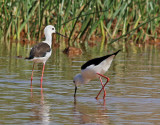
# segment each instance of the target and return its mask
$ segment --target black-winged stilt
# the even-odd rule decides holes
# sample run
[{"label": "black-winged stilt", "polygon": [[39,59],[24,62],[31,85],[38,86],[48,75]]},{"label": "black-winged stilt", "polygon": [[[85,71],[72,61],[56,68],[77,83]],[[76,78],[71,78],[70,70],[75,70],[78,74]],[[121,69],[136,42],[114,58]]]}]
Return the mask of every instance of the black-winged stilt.
[{"label": "black-winged stilt", "polygon": [[[106,94],[105,88],[104,88],[107,83],[108,83],[109,80],[110,79],[102,74],[106,73],[110,66],[112,62],[112,61],[117,54],[118,54],[120,50],[118,50],[118,51],[112,54],[97,58],[92,59],[88,61],[84,64],[81,67],[81,73],[76,75],[74,78],[73,83],[74,81],[75,86],[75,90],[74,97],[76,97],[77,86],[81,84],[85,84],[89,82],[89,81],[99,77],[102,87],[102,89],[101,89],[96,97],[97,100],[102,90],[104,90],[104,94],[103,98],[105,98]],[[103,85],[101,77],[105,77],[103,78],[107,79],[106,83]]]},{"label": "black-winged stilt", "polygon": [[33,65],[31,78],[31,82],[32,84],[33,75],[34,67],[35,63],[43,63],[43,66],[41,80],[41,87],[42,89],[43,74],[45,66],[45,64],[48,59],[51,55],[52,51],[51,49],[52,41],[52,33],[55,33],[60,35],[64,37],[67,37],[57,32],[56,31],[55,27],[51,25],[47,25],[49,26],[46,26],[44,30],[45,38],[46,38],[45,41],[43,41],[40,43],[34,46],[33,47],[30,52],[30,53],[29,57],[28,57],[24,59],[32,60],[34,62]]}]

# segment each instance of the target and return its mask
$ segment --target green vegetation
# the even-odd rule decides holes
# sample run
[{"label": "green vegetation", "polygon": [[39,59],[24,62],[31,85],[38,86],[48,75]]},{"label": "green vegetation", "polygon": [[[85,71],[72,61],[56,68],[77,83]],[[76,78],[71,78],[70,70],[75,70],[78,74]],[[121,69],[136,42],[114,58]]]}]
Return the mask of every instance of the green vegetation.
[{"label": "green vegetation", "polygon": [[68,36],[69,40],[68,41],[69,45],[73,45],[81,40],[83,41],[91,39],[95,42],[97,37],[101,38],[102,46],[106,42],[109,44],[116,42],[120,39],[123,41],[132,41],[136,43],[142,43],[148,40],[152,40],[160,38],[159,30],[160,14],[160,4],[159,0],[46,0],[42,1],[38,0],[3,0],[0,3],[0,25],[1,23],[0,32],[0,37],[4,36],[4,40],[10,38],[21,40],[20,39],[25,37],[29,40],[34,38],[38,39],[42,37],[44,27],[49,24],[54,25],[59,32]]}]

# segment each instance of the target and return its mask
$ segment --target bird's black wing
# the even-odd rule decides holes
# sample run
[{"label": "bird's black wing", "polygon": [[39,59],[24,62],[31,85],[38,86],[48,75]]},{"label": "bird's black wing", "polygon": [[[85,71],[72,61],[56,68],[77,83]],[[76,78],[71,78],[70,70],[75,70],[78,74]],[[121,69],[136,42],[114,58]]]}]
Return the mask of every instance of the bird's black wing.
[{"label": "bird's black wing", "polygon": [[42,43],[44,42],[40,43],[36,45],[31,49],[29,58],[27,59],[33,59],[35,57],[43,57],[47,54],[46,53],[51,51],[51,50],[50,46],[46,43]]},{"label": "bird's black wing", "polygon": [[104,60],[113,55],[117,55],[120,50],[118,50],[118,51],[112,54],[101,57],[92,59],[86,62],[86,63],[81,66],[81,70],[82,70],[86,68],[91,65],[95,65],[95,66],[99,64]]}]

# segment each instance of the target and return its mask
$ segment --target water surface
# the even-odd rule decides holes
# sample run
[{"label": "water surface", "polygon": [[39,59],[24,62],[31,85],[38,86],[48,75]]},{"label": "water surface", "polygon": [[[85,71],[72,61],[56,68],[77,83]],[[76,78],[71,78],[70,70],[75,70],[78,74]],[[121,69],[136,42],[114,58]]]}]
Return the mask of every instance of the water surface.
[{"label": "water surface", "polygon": [[110,81],[106,87],[107,95],[104,101],[101,95],[99,100],[94,99],[101,87],[99,80],[91,81],[90,83],[78,88],[76,101],[73,97],[74,91],[73,76],[80,72],[80,67],[86,60],[107,54],[117,51],[117,49],[103,50],[103,52],[99,52],[99,47],[87,48],[86,52],[83,55],[74,57],[68,57],[67,55],[63,54],[61,49],[54,49],[51,57],[46,64],[43,83],[43,92],[40,88],[40,81],[42,66],[41,64],[35,66],[35,68],[32,89],[30,86],[30,80],[32,68],[32,62],[21,59],[17,59],[16,56],[21,55],[24,57],[28,55],[31,46],[27,45],[23,46],[19,44],[14,43],[7,47],[3,44],[0,44],[0,111],[0,124],[27,124],[64,125],[76,124],[95,125],[120,125],[125,124],[132,125],[137,125],[141,124],[146,125],[160,124],[160,77],[160,49],[153,46],[149,46],[145,48],[138,48],[135,50],[129,49],[129,51],[119,53],[113,62],[109,70],[105,75],[109,77]]}]

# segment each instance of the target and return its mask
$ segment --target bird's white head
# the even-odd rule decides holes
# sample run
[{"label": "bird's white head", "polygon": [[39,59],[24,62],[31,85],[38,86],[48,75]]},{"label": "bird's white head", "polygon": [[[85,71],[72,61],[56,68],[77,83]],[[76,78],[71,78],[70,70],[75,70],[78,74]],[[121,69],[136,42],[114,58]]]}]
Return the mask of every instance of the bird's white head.
[{"label": "bird's white head", "polygon": [[74,77],[73,81],[75,85],[75,89],[74,98],[76,95],[77,87],[82,84],[85,84],[89,82],[90,80],[89,79],[85,79],[82,75],[83,74],[78,74]]},{"label": "bird's white head", "polygon": [[56,33],[56,30],[54,26],[50,25],[49,25],[45,27],[44,32],[45,36],[49,35],[47,34],[51,35],[52,33]]},{"label": "bird's white head", "polygon": [[76,87],[77,86],[81,84],[85,84],[84,78],[83,78],[81,74],[77,74],[74,78],[73,81]]},{"label": "bird's white head", "polygon": [[44,32],[46,39],[49,38],[51,38],[53,32],[54,33],[55,33],[64,37],[68,38],[68,37],[61,34],[57,32],[56,31],[55,27],[51,25],[49,25],[45,27]]},{"label": "bird's white head", "polygon": [[75,85],[75,90],[74,97],[76,97],[77,86],[81,84],[82,84],[83,78],[81,74],[78,74],[74,77],[73,82]]}]

